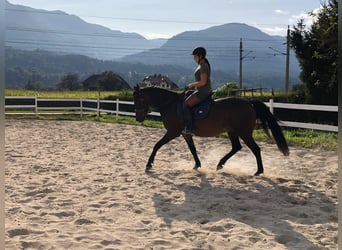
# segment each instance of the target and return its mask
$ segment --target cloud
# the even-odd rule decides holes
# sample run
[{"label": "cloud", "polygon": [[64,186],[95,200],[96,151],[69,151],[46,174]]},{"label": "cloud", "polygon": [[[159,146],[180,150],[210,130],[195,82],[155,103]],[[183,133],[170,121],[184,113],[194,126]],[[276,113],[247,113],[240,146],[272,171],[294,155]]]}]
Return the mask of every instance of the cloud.
[{"label": "cloud", "polygon": [[284,10],[277,9],[273,11],[277,14],[289,14],[289,12],[285,10]]},{"label": "cloud", "polygon": [[153,33],[149,33],[147,34],[143,34],[143,36],[147,39],[169,39],[173,36],[169,34],[161,34]]},{"label": "cloud", "polygon": [[[313,23],[315,21],[315,17],[312,16],[307,13],[304,13],[302,12],[296,15],[292,15],[288,20],[290,24],[297,24],[300,19],[303,19],[306,26],[306,27],[310,27]],[[320,7],[313,10],[312,13],[316,14],[320,11],[322,7]]]},{"label": "cloud", "polygon": [[312,25],[313,21],[313,19],[311,15],[310,17],[308,13],[299,13],[301,14],[293,15],[289,18],[289,23],[294,25],[298,23],[302,18],[304,21],[305,26],[308,27]]},{"label": "cloud", "polygon": [[273,35],[286,36],[287,30],[287,28],[281,27],[264,27],[259,29],[263,30],[262,31],[270,35]]}]

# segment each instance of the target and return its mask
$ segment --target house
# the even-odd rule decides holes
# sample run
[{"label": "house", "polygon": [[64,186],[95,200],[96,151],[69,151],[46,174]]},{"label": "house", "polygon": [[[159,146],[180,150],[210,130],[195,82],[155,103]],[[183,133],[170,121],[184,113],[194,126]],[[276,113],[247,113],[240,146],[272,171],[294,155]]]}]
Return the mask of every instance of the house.
[{"label": "house", "polygon": [[153,74],[155,75],[146,76],[143,80],[139,85],[142,87],[158,87],[168,89],[177,89],[178,87],[175,83],[170,80],[169,77],[159,74]]}]

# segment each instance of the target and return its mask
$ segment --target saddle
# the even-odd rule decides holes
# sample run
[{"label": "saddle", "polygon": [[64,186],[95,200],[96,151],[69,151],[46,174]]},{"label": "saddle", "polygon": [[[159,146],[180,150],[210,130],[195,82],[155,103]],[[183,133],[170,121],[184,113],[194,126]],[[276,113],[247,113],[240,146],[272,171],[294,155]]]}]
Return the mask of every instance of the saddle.
[{"label": "saddle", "polygon": [[[212,94],[214,93],[211,93],[208,97],[201,102],[196,105],[192,108],[192,113],[194,121],[195,120],[199,120],[204,119],[208,116],[210,109],[212,102],[213,104]],[[181,99],[178,106],[178,113],[181,115],[183,115],[183,111],[182,106],[184,101],[187,97],[193,93],[192,91],[187,91]]]}]

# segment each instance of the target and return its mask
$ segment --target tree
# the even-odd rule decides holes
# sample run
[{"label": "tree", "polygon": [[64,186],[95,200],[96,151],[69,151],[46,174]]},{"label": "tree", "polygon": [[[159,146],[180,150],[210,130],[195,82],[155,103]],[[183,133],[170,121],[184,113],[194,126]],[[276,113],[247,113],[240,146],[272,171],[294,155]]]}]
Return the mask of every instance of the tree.
[{"label": "tree", "polygon": [[30,79],[24,87],[26,90],[40,90],[41,88],[41,86],[39,82],[37,82],[33,83]]},{"label": "tree", "polygon": [[115,73],[111,71],[106,71],[104,72],[103,72],[98,80],[98,83],[101,90],[108,91],[113,91],[130,89],[130,87],[128,83],[121,77]]},{"label": "tree", "polygon": [[60,90],[70,90],[72,91],[77,90],[81,88],[79,75],[76,73],[69,73],[62,77],[62,78],[60,83],[58,83],[57,88]]},{"label": "tree", "polygon": [[291,32],[290,37],[290,43],[292,48],[294,48],[297,58],[301,67],[301,72],[300,76],[306,88],[306,102],[317,104],[326,104],[337,105],[337,85],[337,61],[338,51],[337,47],[338,14],[338,0],[329,0],[327,5],[325,2],[317,13],[313,12],[309,13],[314,19],[312,26],[308,29],[306,29],[303,18],[300,20]]},{"label": "tree", "polygon": [[234,82],[229,82],[216,89],[214,93],[215,97],[216,98],[220,98],[230,96],[236,96],[238,93],[238,83]]}]

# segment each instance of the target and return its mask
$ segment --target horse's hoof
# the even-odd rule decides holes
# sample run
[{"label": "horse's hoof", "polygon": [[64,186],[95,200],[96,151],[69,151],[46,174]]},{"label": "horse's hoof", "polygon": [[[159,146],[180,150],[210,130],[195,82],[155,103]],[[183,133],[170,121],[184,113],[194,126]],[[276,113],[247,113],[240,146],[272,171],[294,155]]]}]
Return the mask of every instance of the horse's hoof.
[{"label": "horse's hoof", "polygon": [[262,172],[257,171],[254,175],[255,176],[261,176],[259,175],[264,173],[261,171]]},{"label": "horse's hoof", "polygon": [[148,164],[145,169],[145,172],[149,172],[151,169],[152,168],[152,164]]},{"label": "horse's hoof", "polygon": [[222,169],[223,169],[223,165],[219,164],[219,166],[218,164],[216,170],[218,171]]},{"label": "horse's hoof", "polygon": [[201,168],[201,165],[195,165],[193,169],[196,170],[199,168]]}]

